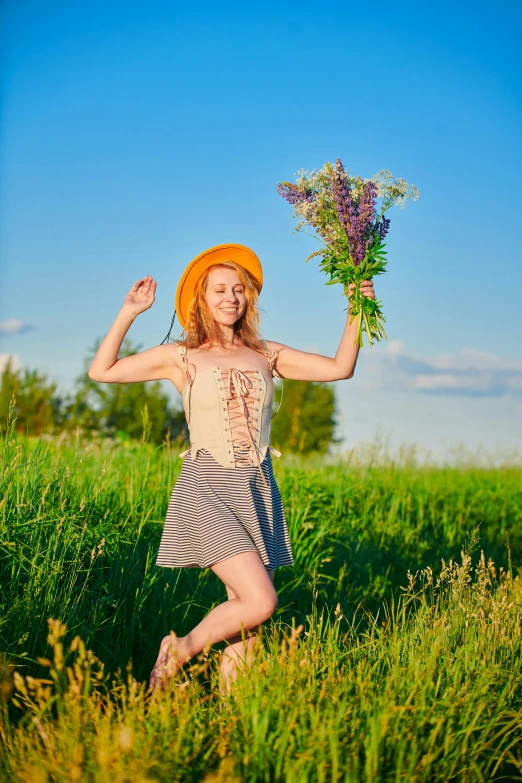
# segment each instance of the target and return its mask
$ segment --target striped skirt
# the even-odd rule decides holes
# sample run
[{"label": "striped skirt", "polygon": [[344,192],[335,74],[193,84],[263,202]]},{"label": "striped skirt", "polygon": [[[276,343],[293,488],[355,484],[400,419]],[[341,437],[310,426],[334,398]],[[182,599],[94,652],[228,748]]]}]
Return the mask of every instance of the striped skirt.
[{"label": "striped skirt", "polygon": [[171,494],[156,562],[159,567],[207,567],[244,551],[257,551],[266,567],[272,569],[294,563],[285,514],[277,484],[274,477],[270,450],[260,465],[269,486],[264,485],[257,465],[238,465],[234,468],[227,468],[219,464],[207,450],[200,449],[194,461],[188,454],[184,461],[181,471]]}]

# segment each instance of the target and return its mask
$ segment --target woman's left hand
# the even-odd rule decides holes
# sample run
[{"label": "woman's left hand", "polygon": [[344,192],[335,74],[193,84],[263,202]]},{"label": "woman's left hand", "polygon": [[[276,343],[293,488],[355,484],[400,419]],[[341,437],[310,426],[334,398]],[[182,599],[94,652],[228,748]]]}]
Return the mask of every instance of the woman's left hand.
[{"label": "woman's left hand", "polygon": [[[360,290],[363,295],[369,298],[374,299],[376,298],[373,286],[373,282],[370,278],[369,280],[363,280],[360,285]],[[355,289],[355,283],[350,283],[348,287],[349,291],[349,296],[351,296]]]}]

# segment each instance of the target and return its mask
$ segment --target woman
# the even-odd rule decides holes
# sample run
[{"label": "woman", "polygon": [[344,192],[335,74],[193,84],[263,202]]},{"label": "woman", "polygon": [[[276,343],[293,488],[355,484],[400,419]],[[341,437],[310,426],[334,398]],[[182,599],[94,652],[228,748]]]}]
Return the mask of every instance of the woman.
[{"label": "woman", "polygon": [[[262,341],[259,336],[259,317],[256,303],[264,281],[260,262],[253,250],[238,244],[223,244],[202,252],[187,266],[178,285],[174,304],[185,335],[176,345],[162,344],[132,356],[118,359],[121,343],[135,317],[153,305],[157,282],[149,275],[134,284],[127,295],[120,312],[97,351],[88,374],[98,382],[123,383],[169,379],[181,395],[190,432],[191,448],[179,456],[186,457],[170,500],[156,564],[165,567],[209,567],[224,582],[229,600],[217,606],[186,636],[178,638],[174,632],[164,638],[149,681],[152,688],[162,687],[185,663],[210,645],[227,640],[220,669],[227,690],[236,675],[238,658],[249,659],[256,640],[255,629],[271,616],[278,603],[273,583],[275,568],[294,563],[281,498],[272,470],[271,453],[280,454],[268,444],[273,396],[273,375],[288,379],[329,382],[353,377],[358,354],[355,343],[356,323],[347,323],[338,349],[334,358],[297,350],[275,341]],[[375,299],[371,279],[361,283],[361,293]]]}]

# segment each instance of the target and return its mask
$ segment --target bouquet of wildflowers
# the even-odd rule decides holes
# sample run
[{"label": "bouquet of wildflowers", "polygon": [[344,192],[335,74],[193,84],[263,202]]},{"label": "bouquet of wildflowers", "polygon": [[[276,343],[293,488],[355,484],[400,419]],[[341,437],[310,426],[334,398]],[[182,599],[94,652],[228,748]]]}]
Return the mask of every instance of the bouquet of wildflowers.
[{"label": "bouquet of wildflowers", "polygon": [[[320,169],[309,173],[302,169],[298,170],[296,183],[282,182],[277,185],[277,190],[294,208],[293,217],[299,221],[294,230],[309,233],[304,227],[309,226],[315,230],[315,238],[323,242],[323,248],[312,253],[305,261],[315,256],[323,256],[320,266],[331,277],[326,284],[342,283],[350,308],[350,323],[357,318],[356,345],[363,346],[362,333],[365,329],[370,344],[383,338],[388,339],[382,324],[385,320],[380,308],[380,302],[365,296],[359,290],[360,283],[386,271],[385,246],[383,240],[389,230],[390,220],[383,215],[394,203],[403,208],[408,198],[417,201],[419,190],[413,184],[408,194],[409,186],[401,177],[394,180],[390,172],[383,169],[370,179],[350,176],[338,158],[334,166],[328,162]],[[381,211],[376,211],[376,196],[382,197]],[[356,284],[353,293],[349,294],[350,283]]]}]

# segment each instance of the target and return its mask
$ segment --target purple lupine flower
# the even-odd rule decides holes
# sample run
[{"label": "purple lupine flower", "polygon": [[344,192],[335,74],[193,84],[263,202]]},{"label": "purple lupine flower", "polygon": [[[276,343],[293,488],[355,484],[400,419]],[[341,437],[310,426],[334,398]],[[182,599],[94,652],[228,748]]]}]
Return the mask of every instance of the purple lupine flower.
[{"label": "purple lupine flower", "polygon": [[375,217],[375,197],[377,194],[377,187],[374,182],[369,181],[364,185],[358,205],[351,200],[348,208],[350,223],[347,233],[349,240],[350,250],[355,266],[359,265],[363,260],[368,248],[372,242],[371,232]]},{"label": "purple lupine flower", "polygon": [[359,206],[360,229],[361,233],[359,238],[358,255],[359,261],[362,261],[368,248],[372,241],[371,232],[375,218],[375,210],[377,190],[377,186],[371,180],[365,185]]},{"label": "purple lupine flower", "polygon": [[344,168],[340,159],[338,158],[334,167],[331,178],[332,182],[332,192],[337,213],[341,224],[346,230],[349,225],[349,214],[348,205],[350,201],[350,190],[346,178]]},{"label": "purple lupine flower", "polygon": [[305,201],[311,203],[315,197],[315,193],[312,191],[304,191],[291,183],[283,182],[276,185],[277,192],[292,205]]},{"label": "purple lupine flower", "polygon": [[345,174],[345,170],[341,161],[339,157],[336,162],[337,167],[343,172],[344,176],[340,176],[341,188],[341,194],[346,204],[350,198],[350,186],[347,178]]},{"label": "purple lupine flower", "polygon": [[359,256],[357,249],[358,243],[358,239],[360,232],[360,222],[358,212],[358,206],[354,200],[351,199],[348,207],[349,217],[349,227],[347,231],[350,250],[354,263],[356,266],[360,263]]},{"label": "purple lupine flower", "polygon": [[383,216],[381,221],[377,227],[377,231],[379,235],[382,241],[388,232],[390,224],[390,220]]}]

